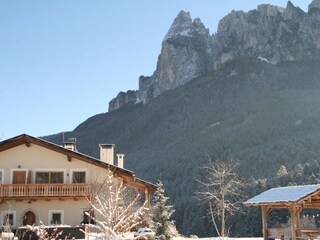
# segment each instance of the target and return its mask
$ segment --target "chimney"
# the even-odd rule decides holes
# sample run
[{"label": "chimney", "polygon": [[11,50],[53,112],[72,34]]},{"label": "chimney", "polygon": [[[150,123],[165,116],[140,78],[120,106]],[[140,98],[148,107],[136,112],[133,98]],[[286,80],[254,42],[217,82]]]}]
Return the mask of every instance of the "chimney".
[{"label": "chimney", "polygon": [[100,160],[109,164],[115,165],[114,164],[114,149],[115,145],[113,144],[100,144]]},{"label": "chimney", "polygon": [[66,140],[64,140],[63,145],[63,147],[69,150],[76,151],[77,151],[76,144],[76,138],[69,138]]},{"label": "chimney", "polygon": [[124,163],[123,165],[123,163],[125,155],[126,154],[122,154],[121,153],[117,154],[117,160],[118,166],[119,168],[123,168]]}]

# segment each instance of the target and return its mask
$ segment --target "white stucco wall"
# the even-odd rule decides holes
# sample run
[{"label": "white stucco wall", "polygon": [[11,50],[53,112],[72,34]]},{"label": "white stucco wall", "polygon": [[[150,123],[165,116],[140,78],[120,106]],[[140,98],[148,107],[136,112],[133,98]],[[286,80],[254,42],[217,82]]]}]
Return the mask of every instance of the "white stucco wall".
[{"label": "white stucco wall", "polygon": [[74,158],[69,162],[66,155],[44,148],[34,144],[29,147],[23,145],[1,152],[0,153],[0,170],[4,170],[3,183],[6,184],[12,184],[12,170],[26,170],[27,172],[31,170],[33,171],[32,178],[34,184],[35,171],[40,170],[60,170],[65,172],[64,183],[72,183],[71,173],[75,170],[87,170],[87,183],[94,183],[98,181],[103,181],[107,172],[107,170]]},{"label": "white stucco wall", "polygon": [[[12,176],[14,170],[25,170],[27,174],[31,171],[31,183],[35,183],[35,176],[37,171],[60,171],[64,172],[64,184],[72,183],[72,171],[86,171],[86,183],[102,183],[105,179],[108,173],[108,170],[74,158],[70,162],[65,154],[64,154],[33,144],[28,147],[24,144],[19,146],[0,152],[0,169],[3,173],[3,184],[12,184]],[[63,223],[67,225],[78,225],[81,221],[83,209],[89,207],[88,201],[84,199],[79,199],[75,200],[71,199],[51,200],[49,201],[37,199],[32,201],[27,199],[28,200],[17,201],[13,200],[7,201],[3,201],[0,205],[0,224],[2,225],[4,214],[8,211],[12,211],[15,216],[15,226],[17,227],[22,226],[23,216],[28,211],[32,211],[36,216],[36,224],[40,224],[40,221],[46,225],[50,225],[49,218],[49,212],[52,210],[57,210],[63,212]]]},{"label": "white stucco wall", "polygon": [[4,214],[8,212],[13,213],[15,217],[14,221],[15,223],[15,227],[23,226],[23,217],[27,211],[31,211],[35,214],[36,218],[36,225],[39,225],[41,221],[44,225],[52,225],[50,222],[50,214],[52,211],[61,212],[62,214],[62,224],[71,225],[79,225],[83,219],[83,210],[90,207],[88,202],[85,200],[80,200],[76,201],[70,200],[61,201],[57,200],[45,201],[46,200],[28,201],[29,200],[19,201],[12,200],[4,202],[0,206],[0,211],[1,217],[0,221],[1,225],[3,224]]}]

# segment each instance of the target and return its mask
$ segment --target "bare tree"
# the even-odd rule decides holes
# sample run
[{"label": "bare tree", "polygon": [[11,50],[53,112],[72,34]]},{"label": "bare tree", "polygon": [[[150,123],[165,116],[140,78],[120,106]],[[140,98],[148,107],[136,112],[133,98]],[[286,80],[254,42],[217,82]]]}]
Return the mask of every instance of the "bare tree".
[{"label": "bare tree", "polygon": [[[140,195],[138,192],[132,199],[132,192],[128,189],[120,182],[113,177],[113,173],[109,170],[104,183],[96,187],[96,191],[93,198],[88,200],[90,205],[93,210],[94,214],[87,212],[86,213],[89,218],[95,222],[95,225],[89,224],[89,227],[97,230],[104,235],[103,239],[122,239],[124,234],[128,232],[142,223],[147,212],[146,201],[141,205],[140,202]],[[129,200],[125,197],[130,195]]]},{"label": "bare tree", "polygon": [[[201,196],[201,200],[209,204],[209,214],[212,222],[218,235],[223,238],[227,236],[226,225],[226,221],[228,214],[231,215],[237,210],[240,210],[241,188],[243,186],[243,182],[240,178],[236,171],[239,164],[238,161],[231,157],[230,157],[225,161],[221,161],[217,160],[213,161],[209,156],[208,158],[208,164],[201,168],[203,172],[203,179],[199,179],[198,181],[200,184],[201,190],[197,193]],[[218,224],[219,220],[221,228],[219,230]]]},{"label": "bare tree", "polygon": [[278,170],[277,175],[278,178],[284,177],[288,175],[288,172],[286,166],[283,165],[282,164]]}]

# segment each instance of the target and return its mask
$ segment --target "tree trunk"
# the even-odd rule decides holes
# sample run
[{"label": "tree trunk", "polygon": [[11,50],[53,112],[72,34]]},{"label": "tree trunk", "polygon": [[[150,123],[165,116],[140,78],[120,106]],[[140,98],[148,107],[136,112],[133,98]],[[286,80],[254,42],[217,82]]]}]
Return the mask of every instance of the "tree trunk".
[{"label": "tree trunk", "polygon": [[224,177],[222,174],[221,179],[221,236],[223,240],[225,236],[225,196],[224,181]]}]

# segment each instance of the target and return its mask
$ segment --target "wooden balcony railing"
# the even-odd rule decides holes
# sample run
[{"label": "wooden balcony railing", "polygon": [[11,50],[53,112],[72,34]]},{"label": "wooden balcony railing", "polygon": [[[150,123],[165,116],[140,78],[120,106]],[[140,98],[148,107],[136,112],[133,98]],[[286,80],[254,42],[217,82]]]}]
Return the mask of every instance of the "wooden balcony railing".
[{"label": "wooden balcony railing", "polygon": [[89,197],[92,192],[92,184],[0,184],[0,199],[23,198],[23,199],[27,198],[34,199],[39,198],[56,197],[60,198],[67,197]]}]

